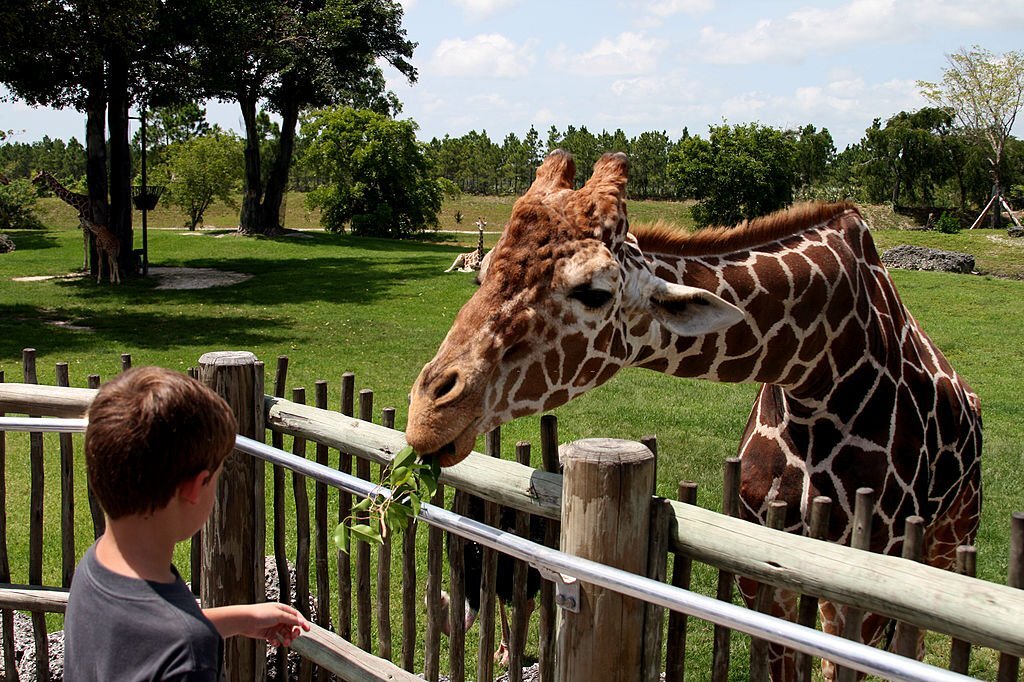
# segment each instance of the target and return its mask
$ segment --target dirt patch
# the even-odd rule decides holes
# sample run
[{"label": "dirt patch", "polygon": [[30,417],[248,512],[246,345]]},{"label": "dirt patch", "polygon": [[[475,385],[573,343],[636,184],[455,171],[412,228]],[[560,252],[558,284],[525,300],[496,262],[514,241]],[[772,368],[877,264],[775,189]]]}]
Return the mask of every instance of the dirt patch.
[{"label": "dirt patch", "polygon": [[156,289],[191,290],[234,285],[252,278],[251,274],[217,270],[208,268],[172,267],[149,267],[149,273],[157,282]]},{"label": "dirt patch", "polygon": [[70,273],[63,275],[52,275],[30,276],[16,277],[12,278],[12,281],[23,282],[37,282],[57,279],[68,280],[80,279],[88,276],[88,273],[80,272],[78,273]]}]

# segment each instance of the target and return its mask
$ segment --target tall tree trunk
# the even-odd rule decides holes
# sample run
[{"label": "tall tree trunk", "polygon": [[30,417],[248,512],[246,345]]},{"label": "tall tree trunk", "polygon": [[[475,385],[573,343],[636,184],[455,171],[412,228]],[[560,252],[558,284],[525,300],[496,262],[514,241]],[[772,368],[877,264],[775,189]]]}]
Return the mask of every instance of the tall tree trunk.
[{"label": "tall tree trunk", "polygon": [[[97,67],[90,76],[86,104],[86,177],[92,212],[95,219],[102,224],[108,224],[109,216],[105,118],[106,114],[106,92],[102,67]],[[90,245],[89,264],[91,262],[94,276],[97,265],[94,240],[90,232],[85,235]]]},{"label": "tall tree trunk", "polygon": [[294,149],[295,135],[299,111],[298,105],[289,101],[282,114],[281,130],[276,157],[268,176],[262,206],[264,233],[269,234],[280,230],[283,226],[280,214],[284,196],[287,189],[288,176]]},{"label": "tall tree trunk", "polygon": [[120,243],[119,264],[122,274],[135,274],[133,248],[131,182],[132,170],[129,136],[128,58],[124,53],[114,49],[108,58],[108,125],[110,133],[110,213],[109,228],[117,237]]},{"label": "tall tree trunk", "polygon": [[901,186],[901,180],[898,175],[895,180],[891,196],[892,205],[894,210],[898,207],[899,200],[900,196]]},{"label": "tall tree trunk", "polygon": [[246,134],[246,142],[244,152],[245,176],[239,230],[246,234],[263,234],[263,228],[260,212],[263,189],[260,155],[260,135],[257,125],[256,98],[240,99],[240,106]]}]

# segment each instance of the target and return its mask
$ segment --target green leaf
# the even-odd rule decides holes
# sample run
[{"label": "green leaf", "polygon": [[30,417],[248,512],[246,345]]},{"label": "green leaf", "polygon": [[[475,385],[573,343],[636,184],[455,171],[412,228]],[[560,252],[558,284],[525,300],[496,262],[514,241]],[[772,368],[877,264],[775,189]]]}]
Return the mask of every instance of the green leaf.
[{"label": "green leaf", "polygon": [[411,446],[407,446],[398,453],[395,456],[392,462],[392,467],[396,469],[408,466],[415,462],[416,454]]},{"label": "green leaf", "polygon": [[349,530],[347,525],[343,522],[336,527],[333,537],[334,542],[338,549],[347,554],[349,546]]},{"label": "green leaf", "polygon": [[356,539],[369,543],[382,544],[383,540],[380,531],[367,524],[355,524],[350,529],[351,535]]},{"label": "green leaf", "polygon": [[412,469],[406,466],[401,466],[394,469],[389,477],[391,483],[390,488],[395,489],[402,484],[406,483],[412,473]]}]

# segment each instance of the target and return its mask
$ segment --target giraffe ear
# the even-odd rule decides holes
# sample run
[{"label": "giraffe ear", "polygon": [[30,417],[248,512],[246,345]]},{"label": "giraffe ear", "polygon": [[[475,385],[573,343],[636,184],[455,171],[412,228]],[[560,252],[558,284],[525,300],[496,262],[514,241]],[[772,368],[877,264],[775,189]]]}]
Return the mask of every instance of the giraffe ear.
[{"label": "giraffe ear", "polygon": [[718,296],[706,290],[661,280],[650,297],[650,309],[657,320],[672,333],[682,336],[698,336],[720,331],[741,321],[745,315],[740,309]]},{"label": "giraffe ear", "polygon": [[535,180],[528,192],[545,194],[562,189],[569,189],[573,187],[576,169],[574,160],[570,153],[560,149],[556,149],[549,154],[537,169]]}]

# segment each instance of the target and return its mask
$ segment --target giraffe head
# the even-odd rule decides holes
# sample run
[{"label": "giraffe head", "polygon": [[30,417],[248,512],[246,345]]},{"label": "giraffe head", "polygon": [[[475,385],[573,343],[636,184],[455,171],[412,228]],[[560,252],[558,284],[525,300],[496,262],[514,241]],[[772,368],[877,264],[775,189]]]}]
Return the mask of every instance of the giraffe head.
[{"label": "giraffe head", "polygon": [[33,177],[32,182],[36,184],[39,184],[47,180],[46,179],[48,174],[45,170],[41,170]]},{"label": "giraffe head", "polygon": [[535,182],[516,203],[503,234],[480,271],[480,287],[460,311],[434,359],[423,368],[412,389],[406,439],[423,457],[437,457],[444,467],[460,462],[471,450],[478,435],[516,417],[552,409],[609,380],[620,368],[629,365],[645,339],[659,339],[665,334],[693,337],[717,331],[740,320],[743,313],[710,292],[662,280],[653,273],[629,233],[624,202],[629,162],[624,154],[607,154],[595,164],[592,177],[578,192],[573,190],[575,166],[570,154],[555,150],[538,168]]}]

